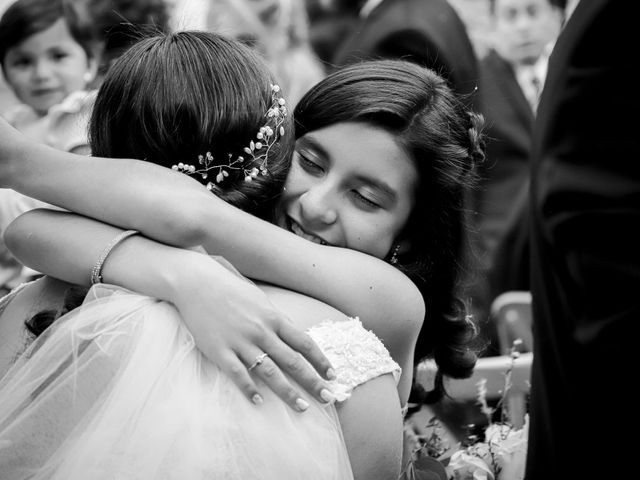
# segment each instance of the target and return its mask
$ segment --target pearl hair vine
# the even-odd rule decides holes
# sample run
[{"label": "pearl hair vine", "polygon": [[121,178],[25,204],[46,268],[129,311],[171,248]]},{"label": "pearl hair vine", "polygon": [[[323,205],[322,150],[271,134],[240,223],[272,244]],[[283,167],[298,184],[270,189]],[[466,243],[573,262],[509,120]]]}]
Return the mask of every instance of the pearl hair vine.
[{"label": "pearl hair vine", "polygon": [[[277,85],[271,85],[271,94],[272,102],[270,108],[265,112],[266,122],[255,135],[255,140],[251,140],[248,146],[243,149],[247,157],[240,155],[235,158],[230,152],[226,163],[215,164],[215,160],[211,152],[198,156],[199,167],[180,162],[171,169],[190,175],[200,174],[203,179],[207,179],[210,171],[218,169],[214,182],[221,183],[229,174],[229,170],[242,170],[245,176],[244,180],[249,182],[260,174],[265,176],[268,172],[268,155],[271,149],[285,132],[283,124],[288,114],[285,99],[280,95],[281,88]],[[210,181],[206,187],[211,190],[214,184]]]}]

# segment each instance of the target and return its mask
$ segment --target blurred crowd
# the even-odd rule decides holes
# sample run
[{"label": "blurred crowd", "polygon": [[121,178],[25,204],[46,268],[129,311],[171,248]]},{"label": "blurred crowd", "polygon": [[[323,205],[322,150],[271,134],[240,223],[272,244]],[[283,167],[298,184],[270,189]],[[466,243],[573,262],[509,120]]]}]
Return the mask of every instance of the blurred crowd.
[{"label": "blurred crowd", "polygon": [[[487,355],[496,352],[495,329],[490,320],[491,303],[502,291],[528,290],[527,241],[518,225],[526,221],[531,135],[539,94],[544,83],[547,57],[564,21],[565,0],[43,0],[0,0],[0,52],[3,76],[0,85],[0,114],[33,139],[57,148],[89,154],[85,128],[93,96],[111,62],[139,36],[149,32],[183,29],[206,29],[230,35],[259,50],[270,61],[291,106],[320,79],[338,67],[367,58],[405,58],[429,66],[445,76],[470,107],[482,113],[487,121],[488,154],[474,198],[468,198],[473,230],[466,278],[461,279],[461,287],[468,292],[469,306],[485,338]],[[0,190],[0,230],[22,212],[43,204],[10,191]],[[39,273],[21,267],[2,246],[0,250],[0,285],[6,292],[19,283]]]}]

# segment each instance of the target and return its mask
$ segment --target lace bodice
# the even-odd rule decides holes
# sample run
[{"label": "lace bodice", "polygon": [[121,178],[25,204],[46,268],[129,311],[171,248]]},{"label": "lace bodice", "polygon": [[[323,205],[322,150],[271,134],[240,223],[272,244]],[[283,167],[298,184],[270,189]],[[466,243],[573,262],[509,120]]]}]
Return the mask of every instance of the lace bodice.
[{"label": "lace bodice", "polygon": [[391,357],[387,349],[374,333],[365,329],[358,318],[353,318],[346,321],[339,322],[325,321],[310,328],[308,332],[332,364],[336,373],[336,380],[330,382],[338,401],[342,401],[348,398],[355,387],[381,375],[392,373],[397,384],[400,378],[401,368]]}]

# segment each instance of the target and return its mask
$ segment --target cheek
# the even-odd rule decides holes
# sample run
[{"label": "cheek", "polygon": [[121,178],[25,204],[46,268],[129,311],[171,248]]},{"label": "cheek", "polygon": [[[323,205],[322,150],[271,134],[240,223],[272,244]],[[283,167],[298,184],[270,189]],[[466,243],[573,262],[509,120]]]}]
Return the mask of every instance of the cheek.
[{"label": "cheek", "polygon": [[378,258],[384,258],[390,250],[396,235],[394,230],[389,222],[378,219],[370,218],[363,216],[361,212],[354,212],[350,215],[343,211],[341,217],[341,223],[344,229],[346,240],[346,247],[371,255]]},{"label": "cheek", "polygon": [[305,173],[299,166],[294,163],[291,168],[287,176],[282,196],[283,200],[291,201],[293,199],[299,197],[309,190],[314,184],[313,177]]},{"label": "cheek", "polygon": [[4,72],[6,83],[14,90],[19,90],[25,87],[27,83],[28,79],[28,75],[26,71],[18,71],[11,68],[7,68]]},{"label": "cheek", "polygon": [[84,74],[88,71],[88,63],[77,58],[73,63],[65,67],[61,65],[58,69],[58,73],[61,80],[65,87],[70,91],[81,89],[85,86]]}]

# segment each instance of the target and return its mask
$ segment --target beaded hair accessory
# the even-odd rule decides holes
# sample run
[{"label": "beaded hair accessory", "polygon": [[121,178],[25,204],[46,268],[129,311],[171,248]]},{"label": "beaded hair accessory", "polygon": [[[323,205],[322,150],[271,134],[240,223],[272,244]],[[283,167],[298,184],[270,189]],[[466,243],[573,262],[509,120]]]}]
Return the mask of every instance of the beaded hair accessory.
[{"label": "beaded hair accessory", "polygon": [[[259,174],[266,175],[268,171],[268,155],[271,148],[285,132],[283,125],[287,115],[286,100],[280,95],[280,86],[271,84],[271,94],[272,102],[265,114],[266,122],[257,132],[255,141],[251,140],[248,146],[243,149],[249,158],[239,155],[234,160],[234,155],[229,152],[227,163],[216,164],[215,160],[211,152],[198,156],[199,169],[192,165],[181,163],[172,166],[172,169],[189,175],[200,174],[203,179],[207,179],[210,171],[218,169],[214,182],[221,183],[229,174],[229,170],[242,170],[245,176],[244,180],[249,182]],[[213,182],[208,182],[207,189],[212,190]]]}]

